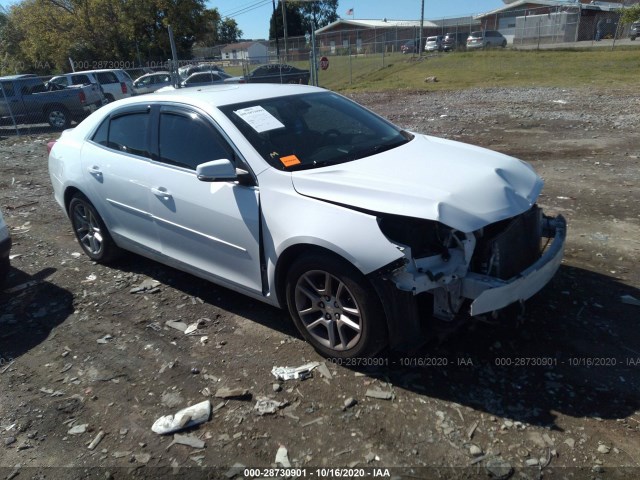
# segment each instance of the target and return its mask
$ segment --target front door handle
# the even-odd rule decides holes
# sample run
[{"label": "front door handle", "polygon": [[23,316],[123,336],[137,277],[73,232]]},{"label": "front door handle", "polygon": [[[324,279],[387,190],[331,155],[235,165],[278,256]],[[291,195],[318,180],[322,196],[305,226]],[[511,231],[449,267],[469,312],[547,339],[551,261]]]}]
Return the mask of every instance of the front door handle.
[{"label": "front door handle", "polygon": [[159,197],[167,198],[171,198],[172,196],[170,192],[164,187],[151,187],[151,192],[155,195]]}]

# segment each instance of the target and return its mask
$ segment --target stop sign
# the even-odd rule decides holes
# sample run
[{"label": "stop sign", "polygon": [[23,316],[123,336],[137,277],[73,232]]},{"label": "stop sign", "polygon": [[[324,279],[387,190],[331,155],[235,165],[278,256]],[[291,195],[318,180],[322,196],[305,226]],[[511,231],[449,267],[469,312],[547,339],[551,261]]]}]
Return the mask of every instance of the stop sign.
[{"label": "stop sign", "polygon": [[326,56],[322,56],[320,60],[320,68],[323,70],[327,70],[329,66],[329,60]]}]

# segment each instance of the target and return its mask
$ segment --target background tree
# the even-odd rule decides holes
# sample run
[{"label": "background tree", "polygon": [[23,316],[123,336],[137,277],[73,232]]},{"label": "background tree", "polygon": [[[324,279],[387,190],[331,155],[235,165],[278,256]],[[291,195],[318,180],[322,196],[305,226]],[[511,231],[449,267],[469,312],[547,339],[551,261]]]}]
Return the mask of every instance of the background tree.
[{"label": "background tree", "polygon": [[631,6],[627,8],[620,10],[621,14],[621,23],[628,24],[633,23],[640,20],[640,3]]},{"label": "background tree", "polygon": [[[304,19],[300,10],[300,3],[289,1],[285,1],[287,28],[287,34],[289,37],[304,36],[306,32],[304,28]],[[283,38],[284,32],[282,14],[282,5],[279,0],[275,12],[272,13],[270,21],[269,38],[274,40],[276,37],[276,24],[277,26],[277,34],[278,38]]]},{"label": "background tree", "polygon": [[321,28],[339,19],[337,12],[338,4],[338,0],[319,0],[321,1],[309,2],[300,2],[298,3],[301,14],[303,18],[304,33],[311,32],[313,19],[315,12],[316,29]]},{"label": "background tree", "polygon": [[244,33],[239,29],[237,24],[234,19],[227,18],[221,22],[219,28],[219,36],[218,43],[226,44],[238,42]]},{"label": "background tree", "polygon": [[180,58],[191,58],[191,48],[196,41],[217,43],[222,39],[236,39],[242,34],[234,20],[222,22],[216,9],[205,9],[205,0],[23,0],[0,14],[0,58],[5,66],[13,63],[23,65],[19,73],[51,73],[70,70],[69,59],[94,67],[117,65],[119,61],[133,63],[139,56],[148,61],[164,61],[171,56],[167,27],[172,26]]}]

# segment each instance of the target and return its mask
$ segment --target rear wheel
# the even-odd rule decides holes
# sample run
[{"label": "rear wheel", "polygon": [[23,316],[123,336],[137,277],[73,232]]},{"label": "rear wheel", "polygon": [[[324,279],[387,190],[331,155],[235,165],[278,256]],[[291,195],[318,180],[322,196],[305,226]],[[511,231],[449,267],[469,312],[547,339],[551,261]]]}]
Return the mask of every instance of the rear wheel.
[{"label": "rear wheel", "polygon": [[286,293],[289,311],[297,328],[305,339],[321,354],[328,357],[347,358],[372,356],[382,350],[387,344],[387,328],[379,299],[364,276],[347,262],[333,255],[313,254],[299,258],[291,267],[287,278]]},{"label": "rear wheel", "polygon": [[86,255],[97,262],[106,263],[114,259],[120,254],[120,250],[111,237],[103,221],[89,200],[82,193],[76,193],[70,203],[69,210],[69,214],[75,235],[82,248]]},{"label": "rear wheel", "polygon": [[56,129],[60,130],[65,129],[69,127],[71,122],[70,116],[67,110],[63,107],[58,107],[56,106],[49,109],[46,114],[47,120],[50,126]]}]

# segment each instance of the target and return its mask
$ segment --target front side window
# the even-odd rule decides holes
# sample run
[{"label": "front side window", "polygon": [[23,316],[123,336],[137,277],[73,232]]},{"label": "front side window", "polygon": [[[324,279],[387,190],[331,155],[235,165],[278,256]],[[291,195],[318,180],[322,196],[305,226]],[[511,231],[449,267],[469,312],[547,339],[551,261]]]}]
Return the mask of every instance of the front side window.
[{"label": "front side window", "polygon": [[83,85],[90,84],[91,82],[88,76],[86,75],[74,75],[71,77],[71,81],[72,85]]},{"label": "front side window", "polygon": [[219,133],[210,125],[198,115],[194,113],[172,112],[162,112],[160,116],[159,137],[159,147],[160,161],[167,164],[195,170],[197,165],[214,160],[225,159],[233,160],[233,155],[230,148]]},{"label": "front side window", "polygon": [[366,157],[395,148],[411,140],[412,136],[353,102],[334,93],[326,92],[278,97],[224,106],[219,108],[235,125],[267,162],[275,168],[292,171],[348,162]]},{"label": "front side window", "polygon": [[12,83],[8,82],[4,82],[1,84],[5,97],[10,97],[14,96],[14,87]]}]

